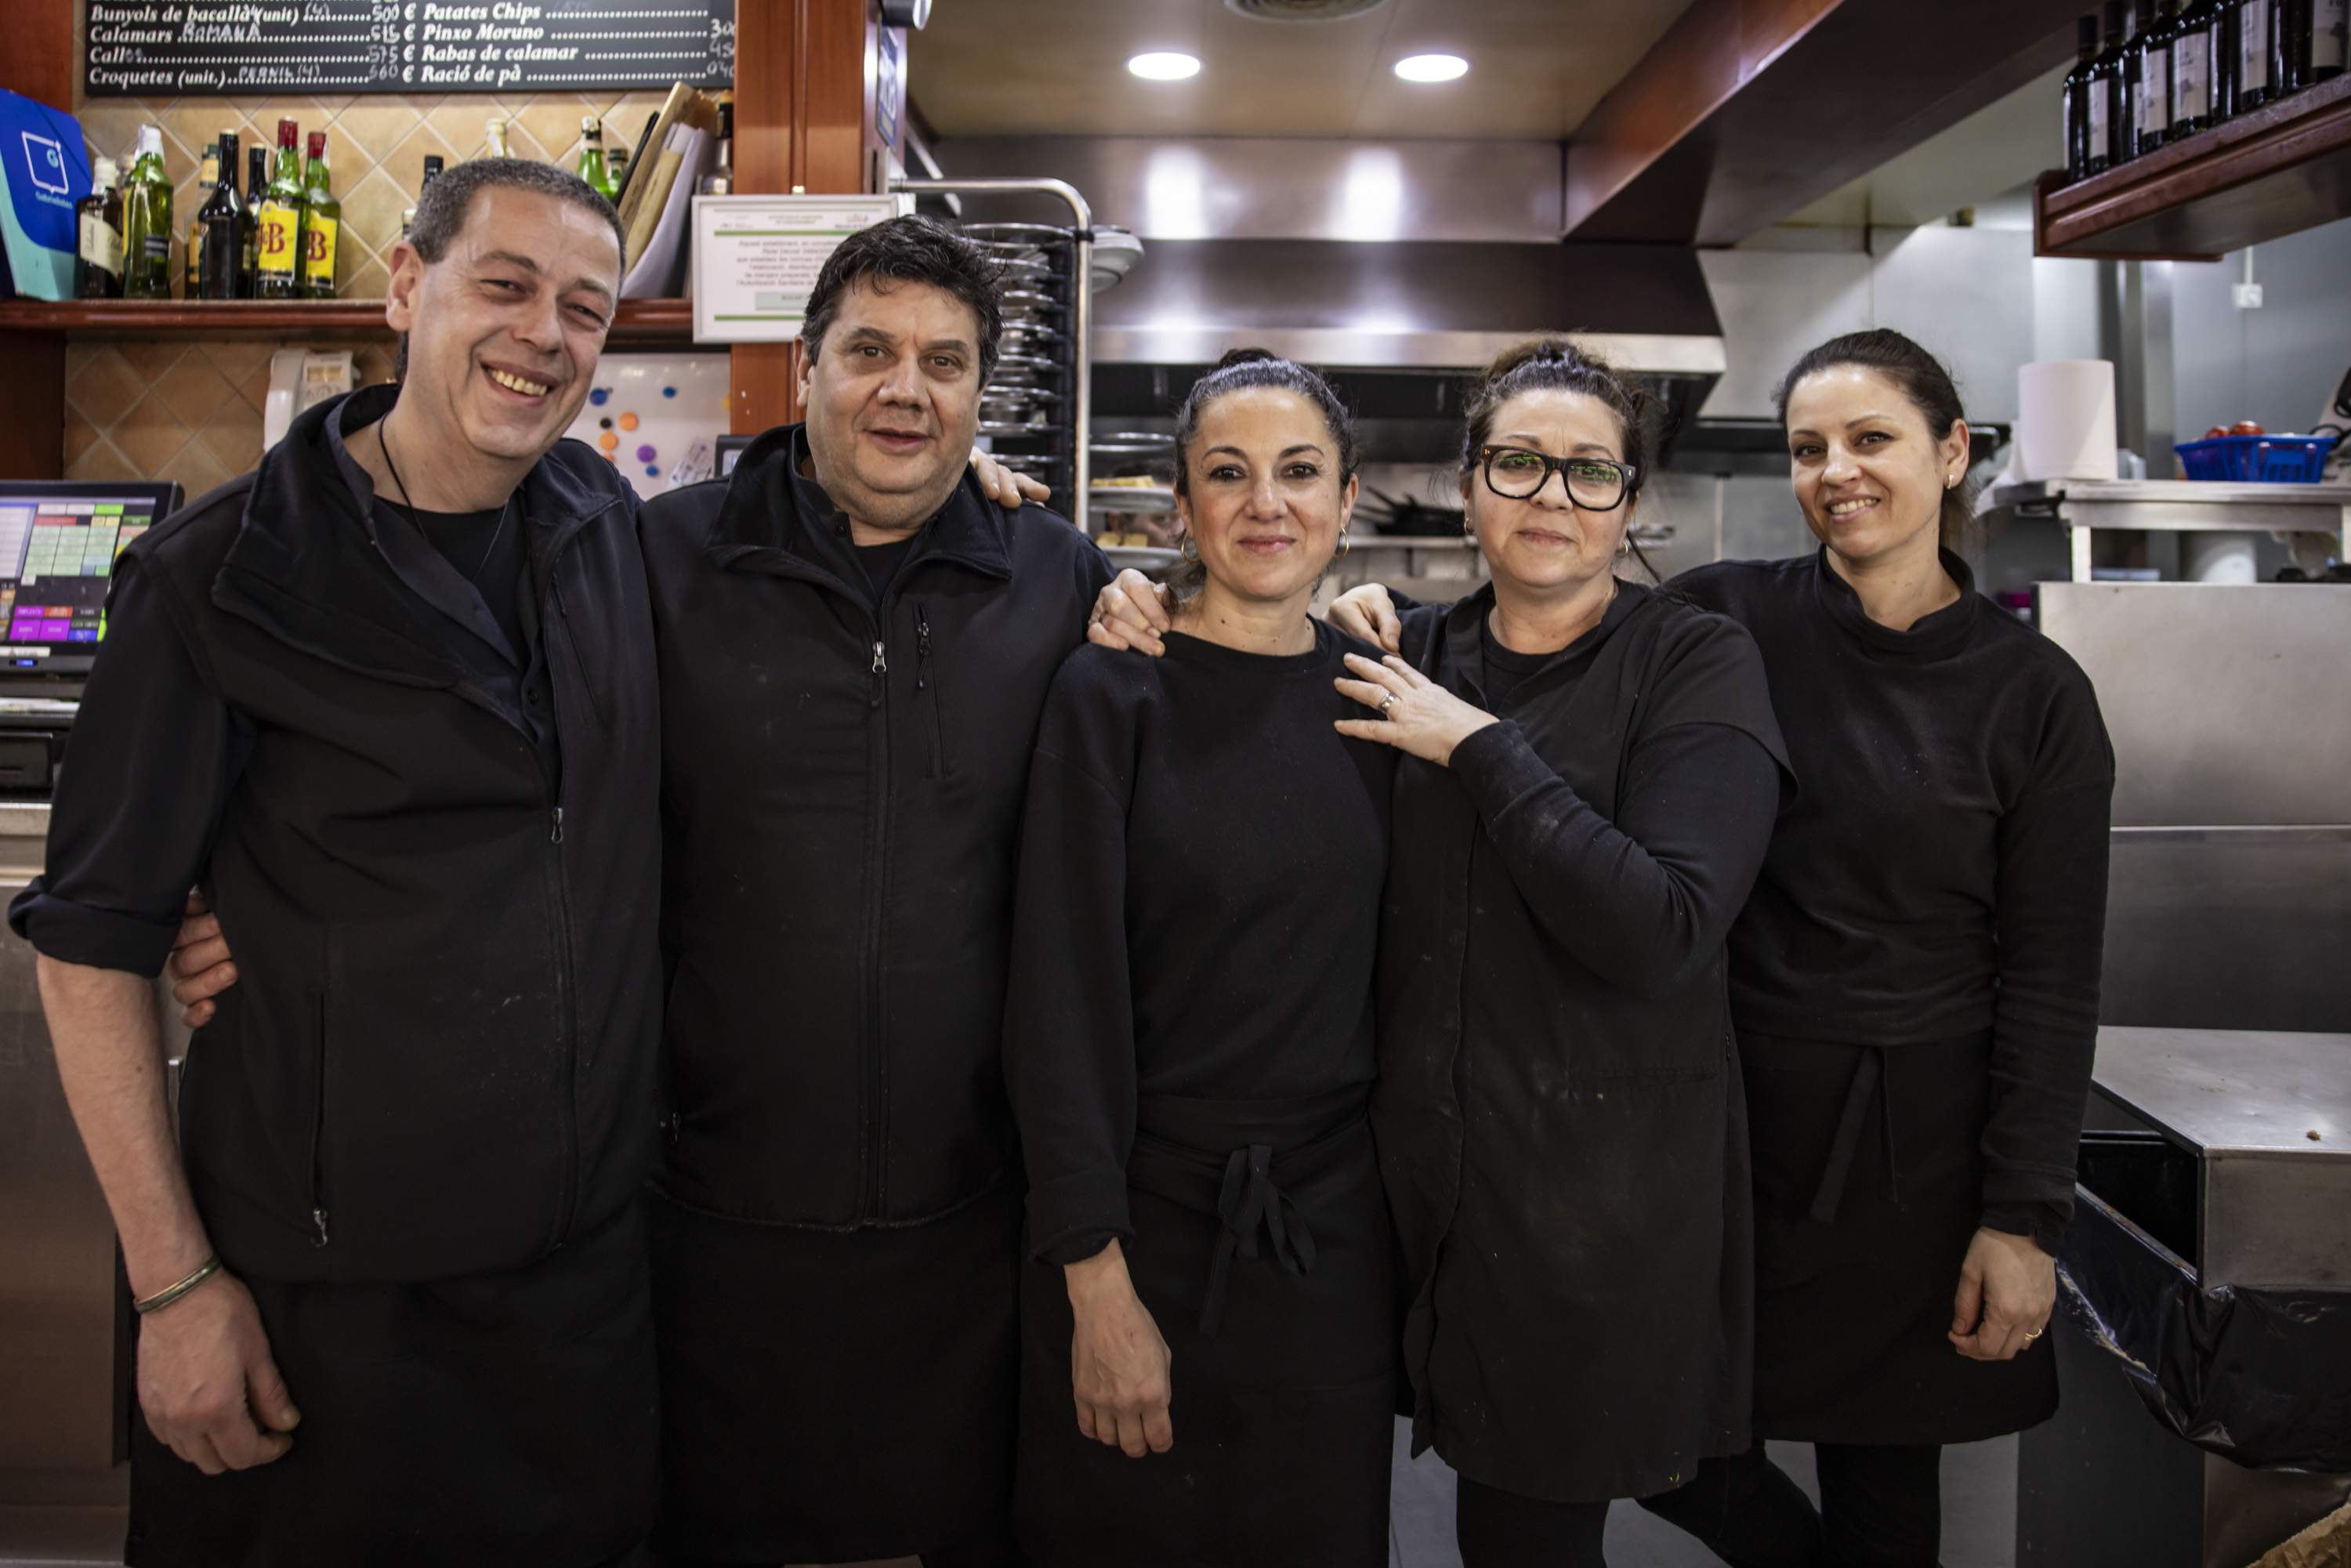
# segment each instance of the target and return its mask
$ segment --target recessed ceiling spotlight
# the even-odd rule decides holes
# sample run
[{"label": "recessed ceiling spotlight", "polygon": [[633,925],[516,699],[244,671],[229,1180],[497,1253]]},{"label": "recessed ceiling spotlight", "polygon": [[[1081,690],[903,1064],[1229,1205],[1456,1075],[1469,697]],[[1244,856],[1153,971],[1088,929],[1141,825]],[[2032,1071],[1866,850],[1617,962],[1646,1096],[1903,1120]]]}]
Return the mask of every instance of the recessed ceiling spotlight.
[{"label": "recessed ceiling spotlight", "polygon": [[1196,57],[1178,52],[1150,52],[1136,55],[1129,59],[1126,66],[1131,74],[1146,79],[1168,81],[1186,79],[1197,75],[1202,66]]},{"label": "recessed ceiling spotlight", "polygon": [[1425,83],[1445,82],[1458,78],[1467,73],[1469,65],[1463,57],[1449,54],[1436,53],[1412,56],[1398,60],[1393,68],[1396,77],[1408,81]]}]

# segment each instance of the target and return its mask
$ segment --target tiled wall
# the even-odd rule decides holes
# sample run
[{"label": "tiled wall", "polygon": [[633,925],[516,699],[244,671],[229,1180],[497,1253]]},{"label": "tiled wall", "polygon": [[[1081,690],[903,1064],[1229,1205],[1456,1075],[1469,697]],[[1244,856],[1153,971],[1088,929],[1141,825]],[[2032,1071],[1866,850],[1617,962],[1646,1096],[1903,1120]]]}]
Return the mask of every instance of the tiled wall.
[{"label": "tiled wall", "polygon": [[[165,166],[175,185],[172,277],[181,277],[183,230],[204,195],[197,183],[202,148],[224,129],[273,146],[277,119],[293,118],[305,132],[324,130],[334,188],[342,204],[337,290],[345,298],[381,298],[403,209],[413,204],[426,155],[438,155],[452,164],[483,153],[488,118],[507,118],[509,152],[576,167],[582,116],[595,112],[605,120],[607,147],[632,143],[667,95],[658,91],[588,98],[574,94],[194,98],[168,100],[78,98],[74,106],[92,157],[109,155],[126,172],[141,123],[162,128]],[[83,340],[68,350],[64,457],[67,477],[90,480],[173,479],[193,497],[253,465],[259,456],[268,358],[279,344],[238,341],[120,342]],[[358,370],[363,382],[390,379],[390,349],[371,344],[357,349]]]},{"label": "tiled wall", "polygon": [[[266,341],[74,341],[68,349],[63,458],[67,478],[84,481],[167,480],[179,482],[190,500],[255,465],[262,452],[263,404],[268,383],[268,361],[278,345]],[[362,382],[391,379],[390,350],[369,343],[355,349],[355,371]]]},{"label": "tiled wall", "polygon": [[193,97],[167,101],[117,99],[89,99],[76,108],[91,155],[112,156],[126,172],[142,122],[162,129],[165,168],[175,184],[173,277],[180,277],[185,224],[204,200],[198,176],[203,147],[225,129],[239,133],[246,148],[257,140],[273,146],[277,120],[294,118],[304,133],[324,130],[334,188],[343,205],[338,259],[338,293],[348,298],[381,298],[403,208],[413,205],[425,156],[437,155],[452,164],[483,153],[487,119],[508,117],[510,153],[577,166],[582,118],[592,111],[607,122],[607,146],[633,141],[666,96],[657,92],[588,99],[569,94],[494,96],[488,95],[241,98]]}]

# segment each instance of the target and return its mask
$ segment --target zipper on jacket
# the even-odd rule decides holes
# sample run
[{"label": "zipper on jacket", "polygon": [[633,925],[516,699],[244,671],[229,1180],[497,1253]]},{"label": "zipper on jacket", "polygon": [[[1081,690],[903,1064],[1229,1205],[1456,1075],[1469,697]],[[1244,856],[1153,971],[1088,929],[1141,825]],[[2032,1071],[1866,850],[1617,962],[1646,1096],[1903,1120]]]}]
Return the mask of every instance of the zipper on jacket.
[{"label": "zipper on jacket", "polygon": [[917,660],[915,687],[917,693],[928,692],[931,721],[931,758],[930,776],[935,779],[946,772],[944,732],[941,693],[934,674],[931,633],[923,605],[918,602],[913,606],[917,632]]},{"label": "zipper on jacket", "polygon": [[552,844],[560,845],[564,841],[564,809],[559,805],[552,809],[549,841]]},{"label": "zipper on jacket", "polygon": [[868,1011],[862,1067],[864,1103],[861,1109],[863,1168],[860,1204],[860,1218],[879,1218],[883,1207],[887,1082],[882,969],[884,938],[890,778],[889,716],[886,703],[888,668],[883,643],[878,636],[873,644],[872,706],[879,709],[870,733],[868,797],[872,813],[871,847],[867,858],[865,971]]},{"label": "zipper on jacket", "polygon": [[328,993],[324,989],[316,994],[314,1025],[314,1114],[311,1148],[311,1195],[313,1205],[310,1216],[315,1233],[310,1245],[320,1249],[329,1245],[330,1234],[324,1163],[326,1144],[325,1130],[328,1099],[327,1076],[327,1039]]}]

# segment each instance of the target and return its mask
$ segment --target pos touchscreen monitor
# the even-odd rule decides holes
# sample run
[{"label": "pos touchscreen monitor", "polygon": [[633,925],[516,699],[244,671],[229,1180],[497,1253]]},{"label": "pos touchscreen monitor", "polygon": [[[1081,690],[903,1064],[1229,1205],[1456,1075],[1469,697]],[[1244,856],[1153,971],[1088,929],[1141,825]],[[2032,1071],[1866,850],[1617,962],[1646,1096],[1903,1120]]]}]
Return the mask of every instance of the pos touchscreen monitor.
[{"label": "pos touchscreen monitor", "polygon": [[87,674],[104,634],[106,595],[119,551],[178,508],[182,493],[175,484],[0,481],[0,674]]}]

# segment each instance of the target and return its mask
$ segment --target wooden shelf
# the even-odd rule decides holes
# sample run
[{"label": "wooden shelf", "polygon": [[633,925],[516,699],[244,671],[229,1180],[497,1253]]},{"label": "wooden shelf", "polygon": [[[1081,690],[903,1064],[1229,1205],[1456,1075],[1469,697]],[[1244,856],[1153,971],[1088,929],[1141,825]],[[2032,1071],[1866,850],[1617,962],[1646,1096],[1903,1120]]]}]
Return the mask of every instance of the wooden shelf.
[{"label": "wooden shelf", "polygon": [[2035,191],[2036,255],[2079,258],[2215,260],[2224,254],[2351,215],[2351,72],[2101,174],[2068,184],[2060,171],[2043,174]]},{"label": "wooden shelf", "polygon": [[[0,331],[55,332],[99,338],[218,339],[301,338],[322,340],[390,338],[381,300],[292,301],[42,301],[21,299],[0,301]],[[694,314],[687,299],[622,300],[608,340],[608,346],[673,346],[691,343]]]}]

